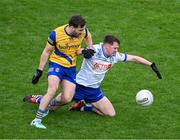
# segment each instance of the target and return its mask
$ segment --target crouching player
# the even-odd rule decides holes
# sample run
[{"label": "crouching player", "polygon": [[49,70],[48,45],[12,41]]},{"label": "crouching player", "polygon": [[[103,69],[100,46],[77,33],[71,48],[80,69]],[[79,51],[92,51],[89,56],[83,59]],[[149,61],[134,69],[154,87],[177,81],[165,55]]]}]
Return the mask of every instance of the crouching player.
[{"label": "crouching player", "polygon": [[[159,79],[162,79],[161,75],[155,64],[141,57],[133,55],[126,54],[118,52],[118,49],[120,45],[120,41],[115,37],[111,35],[107,35],[104,39],[104,42],[93,46],[95,51],[95,53],[93,57],[89,59],[84,59],[81,68],[76,77],[76,89],[75,94],[73,98],[73,100],[77,102],[77,103],[70,107],[69,110],[91,111],[101,115],[110,116],[115,116],[115,110],[112,104],[109,99],[105,96],[104,95],[100,88],[100,85],[104,78],[106,73],[112,66],[118,62],[124,62],[129,61],[134,62],[148,66],[152,68],[152,69],[156,74]],[[29,102],[33,102],[33,99],[35,103],[39,102],[40,103],[42,97],[40,96],[26,96],[23,101]],[[51,101],[50,106],[54,108],[58,108],[58,101],[60,100],[61,96],[57,96],[56,98]]]}]

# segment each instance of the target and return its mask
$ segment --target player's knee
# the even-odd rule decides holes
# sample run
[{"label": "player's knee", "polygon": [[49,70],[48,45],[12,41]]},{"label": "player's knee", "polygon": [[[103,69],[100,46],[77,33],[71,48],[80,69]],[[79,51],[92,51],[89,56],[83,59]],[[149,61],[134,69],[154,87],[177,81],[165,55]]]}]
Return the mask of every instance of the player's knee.
[{"label": "player's knee", "polygon": [[109,115],[111,117],[115,117],[116,115],[116,113],[114,112]]},{"label": "player's knee", "polygon": [[72,96],[66,95],[67,96],[62,96],[62,101],[67,104],[71,102],[72,100]]},{"label": "player's knee", "polygon": [[108,112],[106,115],[106,116],[113,117],[117,114],[116,113],[115,111],[111,111],[113,112]]},{"label": "player's knee", "polygon": [[65,98],[64,100],[65,104],[66,102],[67,104],[71,102],[73,100],[70,98]]}]

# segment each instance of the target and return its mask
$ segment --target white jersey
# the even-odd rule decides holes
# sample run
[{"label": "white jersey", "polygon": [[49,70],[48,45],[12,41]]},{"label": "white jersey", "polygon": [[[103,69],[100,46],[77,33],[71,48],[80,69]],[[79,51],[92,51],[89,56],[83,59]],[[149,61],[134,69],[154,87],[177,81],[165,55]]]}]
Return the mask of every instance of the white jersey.
[{"label": "white jersey", "polygon": [[95,51],[95,53],[93,57],[89,59],[84,59],[82,64],[81,68],[76,77],[76,82],[81,85],[88,87],[94,88],[98,88],[99,87],[101,82],[103,81],[105,74],[113,65],[119,61],[126,61],[127,56],[126,54],[122,54],[122,57],[118,52],[113,55],[114,56],[108,57],[106,56],[103,49],[103,44],[101,43],[93,46]]}]

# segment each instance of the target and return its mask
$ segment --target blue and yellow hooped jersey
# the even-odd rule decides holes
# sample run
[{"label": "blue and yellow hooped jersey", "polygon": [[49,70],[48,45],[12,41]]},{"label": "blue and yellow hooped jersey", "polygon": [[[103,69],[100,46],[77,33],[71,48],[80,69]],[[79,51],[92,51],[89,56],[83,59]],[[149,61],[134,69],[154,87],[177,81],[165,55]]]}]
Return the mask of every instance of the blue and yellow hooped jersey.
[{"label": "blue and yellow hooped jersey", "polygon": [[86,27],[83,33],[77,38],[78,37],[74,37],[68,34],[65,29],[68,25],[64,25],[57,28],[55,30],[51,32],[49,37],[48,39],[49,45],[50,43],[53,47],[54,45],[54,50],[51,54],[50,57],[50,61],[57,63],[65,67],[71,67],[76,66],[77,55],[76,52],[78,50],[81,48],[81,44],[84,38],[86,38],[88,34],[88,30]]}]

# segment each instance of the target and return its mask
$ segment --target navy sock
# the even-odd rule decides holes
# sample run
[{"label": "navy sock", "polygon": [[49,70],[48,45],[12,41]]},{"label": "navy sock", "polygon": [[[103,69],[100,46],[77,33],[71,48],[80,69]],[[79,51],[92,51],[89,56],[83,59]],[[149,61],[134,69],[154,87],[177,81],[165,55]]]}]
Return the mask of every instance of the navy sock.
[{"label": "navy sock", "polygon": [[42,100],[42,96],[40,96],[36,98],[36,102],[39,104],[40,104]]},{"label": "navy sock", "polygon": [[92,108],[94,107],[90,104],[86,104],[85,106],[81,107],[80,111],[92,112]]}]

